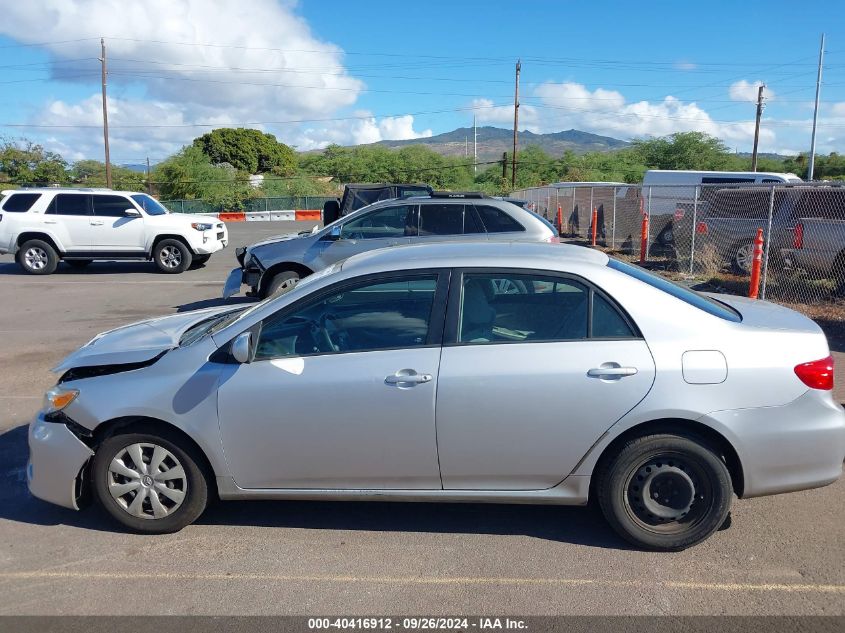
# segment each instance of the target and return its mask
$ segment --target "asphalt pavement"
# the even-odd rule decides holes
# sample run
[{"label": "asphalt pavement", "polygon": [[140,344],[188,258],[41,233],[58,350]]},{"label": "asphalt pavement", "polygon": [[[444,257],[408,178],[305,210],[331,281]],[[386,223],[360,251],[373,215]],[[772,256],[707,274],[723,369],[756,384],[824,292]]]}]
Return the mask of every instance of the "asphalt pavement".
[{"label": "asphalt pavement", "polygon": [[[49,368],[96,333],[143,318],[219,304],[223,281],[235,262],[233,248],[273,234],[310,228],[311,223],[247,223],[230,225],[231,246],[202,267],[174,277],[157,273],[152,263],[95,263],[81,272],[62,265],[54,276],[25,276],[7,255],[0,259],[0,614],[440,614],[444,615],[661,614],[845,614],[845,481],[814,491],[734,502],[733,525],[693,549],[673,555],[635,551],[615,536],[595,509],[517,505],[327,502],[229,502],[216,504],[195,524],[172,536],[143,536],[124,533],[95,508],[75,513],[31,498],[25,489],[26,423],[39,407],[42,392],[56,381]],[[839,396],[845,386],[845,355],[839,354]]]}]

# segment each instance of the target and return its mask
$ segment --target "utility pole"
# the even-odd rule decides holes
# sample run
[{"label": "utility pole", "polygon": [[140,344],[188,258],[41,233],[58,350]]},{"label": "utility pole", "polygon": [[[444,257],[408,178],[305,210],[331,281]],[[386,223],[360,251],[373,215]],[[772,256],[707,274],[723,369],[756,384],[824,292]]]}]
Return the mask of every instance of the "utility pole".
[{"label": "utility pole", "polygon": [[149,157],[146,157],[146,168],[147,186],[148,194],[152,194],[151,178],[150,171],[150,164]]},{"label": "utility pole", "polygon": [[476,117],[474,114],[473,121],[474,143],[474,174],[477,174],[477,132]]},{"label": "utility pole", "polygon": [[468,157],[468,135],[465,135],[465,157]]},{"label": "utility pole", "polygon": [[507,174],[506,176],[507,164],[507,152],[503,152],[502,161],[502,179],[503,183],[506,182]]},{"label": "utility pole", "polygon": [[519,98],[519,83],[521,68],[521,60],[518,60],[516,64],[515,85],[514,108],[513,150],[512,163],[511,186],[515,187],[516,174],[517,170],[517,154],[518,132],[518,120]]},{"label": "utility pole", "polygon": [[752,164],[751,169],[753,172],[757,172],[758,156],[758,147],[760,127],[763,108],[763,92],[766,84],[761,84],[758,88],[755,129],[752,157]]},{"label": "utility pole", "polygon": [[102,103],[103,113],[103,128],[104,144],[105,162],[106,184],[107,188],[112,188],[112,179],[110,159],[107,104],[107,84],[106,49],[103,37],[101,39],[101,56],[100,60],[101,64]]},{"label": "utility pole", "polygon": [[808,180],[812,181],[814,177],[814,163],[816,143],[816,134],[820,95],[820,89],[822,80],[822,76],[825,36],[823,32],[821,39],[815,97],[815,103],[812,128],[811,143],[808,165]]}]

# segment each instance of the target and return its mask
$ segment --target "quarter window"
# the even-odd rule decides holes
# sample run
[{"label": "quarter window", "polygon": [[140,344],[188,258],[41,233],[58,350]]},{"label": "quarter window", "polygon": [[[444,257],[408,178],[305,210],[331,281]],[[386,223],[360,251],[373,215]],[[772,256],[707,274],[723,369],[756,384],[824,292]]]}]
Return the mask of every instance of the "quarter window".
[{"label": "quarter window", "polygon": [[427,344],[437,283],[437,274],[430,274],[369,281],[346,287],[305,304],[291,312],[285,312],[264,322],[259,337],[256,353],[257,360],[294,356],[333,353],[371,351],[384,349],[420,347]]},{"label": "quarter window", "polygon": [[587,285],[573,279],[535,274],[464,274],[462,285],[458,337],[458,342],[475,344],[546,341],[567,341],[594,338],[631,338],[636,336],[624,316],[602,296]]},{"label": "quarter window", "polygon": [[415,205],[399,205],[379,209],[372,211],[345,223],[341,230],[341,237],[348,239],[373,239],[402,237],[415,234],[417,225],[416,220]]},{"label": "quarter window", "polygon": [[3,206],[2,210],[8,212],[26,212],[30,210],[35,203],[41,196],[41,194],[23,193],[16,193],[7,198]]},{"label": "quarter window", "polygon": [[126,209],[134,208],[132,204],[125,198],[121,196],[99,196],[93,196],[93,208],[95,216],[118,217],[124,217]]},{"label": "quarter window", "polygon": [[464,233],[464,220],[466,205],[460,204],[423,204],[420,208],[419,236],[440,235],[460,235]]},{"label": "quarter window", "polygon": [[495,207],[483,205],[476,205],[475,207],[479,214],[486,230],[489,233],[514,232],[525,231],[524,227],[502,210]]},{"label": "quarter window", "polygon": [[48,214],[67,215],[90,215],[89,202],[90,196],[77,194],[57,194],[53,199],[50,204],[47,211]]}]

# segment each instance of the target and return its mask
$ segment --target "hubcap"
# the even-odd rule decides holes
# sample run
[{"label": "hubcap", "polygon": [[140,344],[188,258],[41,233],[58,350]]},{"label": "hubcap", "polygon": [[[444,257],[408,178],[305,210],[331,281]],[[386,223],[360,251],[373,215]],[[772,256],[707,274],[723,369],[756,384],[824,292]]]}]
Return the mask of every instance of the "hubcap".
[{"label": "hubcap", "polygon": [[642,463],[629,476],[626,488],[626,503],[635,520],[644,527],[653,531],[666,532],[676,532],[684,529],[706,514],[711,502],[710,488],[708,479],[698,465],[677,454],[665,454],[652,457]]},{"label": "hubcap", "polygon": [[166,246],[161,250],[160,259],[163,265],[168,268],[176,268],[181,264],[182,258],[182,253],[176,246]]},{"label": "hubcap", "polygon": [[173,513],[183,504],[187,491],[187,476],[178,459],[170,452],[158,445],[150,443],[136,443],[123,448],[111,461],[108,472],[108,488],[111,495],[120,507],[132,516],[147,519],[161,519]]},{"label": "hubcap", "polygon": [[47,265],[48,259],[46,251],[39,247],[31,247],[25,253],[24,257],[28,267],[34,270],[41,270]]},{"label": "hubcap", "polygon": [[752,267],[753,253],[753,245],[749,244],[746,244],[737,249],[735,257],[737,265],[742,271],[750,272]]}]

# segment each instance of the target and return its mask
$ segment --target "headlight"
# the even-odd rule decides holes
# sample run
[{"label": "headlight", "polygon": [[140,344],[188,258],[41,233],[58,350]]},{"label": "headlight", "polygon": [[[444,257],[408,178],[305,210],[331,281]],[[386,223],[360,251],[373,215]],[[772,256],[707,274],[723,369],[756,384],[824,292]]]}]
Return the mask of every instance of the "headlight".
[{"label": "headlight", "polygon": [[195,229],[199,231],[205,231],[210,230],[213,228],[213,224],[209,223],[192,223],[191,226]]},{"label": "headlight", "polygon": [[42,410],[44,414],[54,413],[60,411],[69,405],[79,394],[79,389],[68,389],[57,385],[48,390],[45,394]]}]

